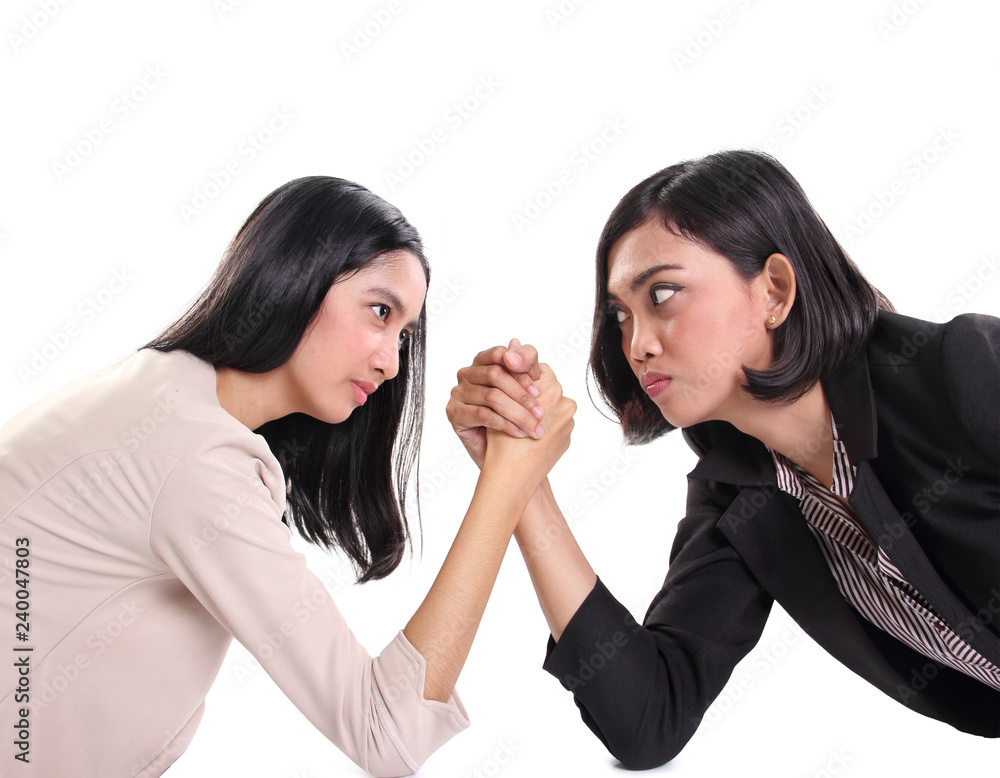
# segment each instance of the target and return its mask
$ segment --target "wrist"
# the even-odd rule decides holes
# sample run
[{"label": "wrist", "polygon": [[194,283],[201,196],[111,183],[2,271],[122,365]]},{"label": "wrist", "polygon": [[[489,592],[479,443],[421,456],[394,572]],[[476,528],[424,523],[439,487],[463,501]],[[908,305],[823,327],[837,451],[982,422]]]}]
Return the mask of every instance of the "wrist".
[{"label": "wrist", "polygon": [[547,477],[531,496],[514,531],[515,538],[524,555],[529,556],[549,546],[570,530],[552,492]]},{"label": "wrist", "polygon": [[514,522],[518,521],[529,502],[535,489],[535,485],[524,473],[520,473],[515,469],[504,466],[502,460],[491,460],[487,454],[476,485],[476,492],[485,497],[502,509],[504,513],[510,512]]},{"label": "wrist", "polygon": [[531,494],[527,502],[516,532],[522,535],[529,532],[537,525],[544,523],[546,514],[554,503],[547,476]]}]

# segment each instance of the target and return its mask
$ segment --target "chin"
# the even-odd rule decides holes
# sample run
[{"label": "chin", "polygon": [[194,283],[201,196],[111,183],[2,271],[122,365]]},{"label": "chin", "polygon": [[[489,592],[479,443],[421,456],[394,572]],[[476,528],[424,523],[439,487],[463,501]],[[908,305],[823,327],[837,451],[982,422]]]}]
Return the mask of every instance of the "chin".
[{"label": "chin", "polygon": [[698,422],[690,421],[688,418],[679,416],[673,414],[669,416],[665,414],[663,414],[664,419],[673,427],[677,429],[681,429],[690,426]]},{"label": "chin", "polygon": [[346,422],[352,414],[357,408],[352,408],[341,412],[330,419],[328,423],[335,424]]},{"label": "chin", "polygon": [[356,408],[332,408],[316,409],[308,415],[319,421],[330,424],[337,424],[345,422]]},{"label": "chin", "polygon": [[709,419],[704,413],[699,413],[694,409],[689,409],[665,408],[660,404],[659,409],[664,419],[675,428],[681,429],[695,425]]}]

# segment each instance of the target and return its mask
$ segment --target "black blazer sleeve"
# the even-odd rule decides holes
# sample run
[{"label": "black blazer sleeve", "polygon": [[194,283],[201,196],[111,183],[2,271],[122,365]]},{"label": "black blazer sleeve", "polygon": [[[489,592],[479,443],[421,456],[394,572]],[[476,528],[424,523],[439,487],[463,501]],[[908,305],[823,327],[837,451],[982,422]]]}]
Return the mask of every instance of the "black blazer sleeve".
[{"label": "black blazer sleeve", "polygon": [[675,757],[695,732],[707,708],[724,687],[736,665],[758,641],[773,602],[715,525],[736,494],[735,489],[712,482],[689,479],[687,514],[678,526],[663,587],[654,599],[640,627],[600,581],[568,624],[558,643],[550,639],[544,667],[573,692],[584,721],[625,768],[644,769],[660,765]]}]

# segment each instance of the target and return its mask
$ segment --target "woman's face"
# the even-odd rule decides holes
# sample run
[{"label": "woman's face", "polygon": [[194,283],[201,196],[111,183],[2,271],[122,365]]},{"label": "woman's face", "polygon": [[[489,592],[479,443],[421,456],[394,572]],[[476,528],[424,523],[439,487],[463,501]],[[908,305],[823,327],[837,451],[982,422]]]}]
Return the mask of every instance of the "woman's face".
[{"label": "woman's face", "polygon": [[621,347],[635,375],[669,424],[682,428],[710,419],[732,419],[749,409],[752,398],[741,387],[744,381],[742,366],[760,369],[771,363],[771,345],[767,326],[769,294],[764,274],[745,282],[728,259],[649,220],[617,240],[609,255],[608,282],[610,315],[618,319],[621,332]]},{"label": "woman's face", "polygon": [[341,423],[384,382],[395,377],[399,369],[399,349],[416,327],[427,289],[423,267],[414,253],[401,250],[384,255],[356,273],[340,277],[330,288],[319,310],[284,368],[293,405],[297,410],[328,423]]}]

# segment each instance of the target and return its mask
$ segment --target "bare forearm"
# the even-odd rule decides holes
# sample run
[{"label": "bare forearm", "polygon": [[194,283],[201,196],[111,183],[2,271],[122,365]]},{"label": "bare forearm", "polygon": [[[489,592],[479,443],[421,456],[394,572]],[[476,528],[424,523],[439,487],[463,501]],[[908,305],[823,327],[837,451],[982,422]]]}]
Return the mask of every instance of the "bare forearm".
[{"label": "bare forearm", "polygon": [[527,501],[527,495],[512,487],[509,479],[483,470],[469,509],[449,552],[429,592],[404,629],[405,636],[426,660],[425,693],[425,699],[448,701],[467,658],[513,531]]},{"label": "bare forearm", "polygon": [[567,624],[596,584],[596,575],[579,546],[555,500],[546,478],[530,500],[514,533],[525,561],[542,610],[554,639],[558,641]]}]

